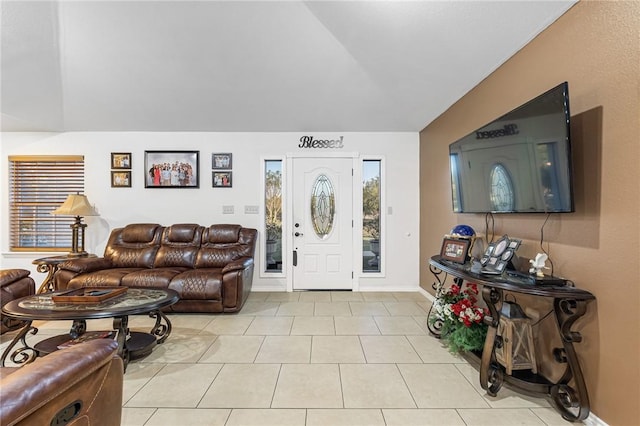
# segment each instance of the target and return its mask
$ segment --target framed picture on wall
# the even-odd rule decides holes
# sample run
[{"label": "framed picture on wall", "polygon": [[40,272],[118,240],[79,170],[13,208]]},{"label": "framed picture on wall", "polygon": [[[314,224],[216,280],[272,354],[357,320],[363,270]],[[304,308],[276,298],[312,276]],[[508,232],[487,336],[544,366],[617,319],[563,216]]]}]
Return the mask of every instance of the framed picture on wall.
[{"label": "framed picture on wall", "polygon": [[144,162],[145,188],[199,188],[199,151],[145,151],[145,155]]},{"label": "framed picture on wall", "polygon": [[212,153],[212,169],[232,169],[232,153]]},{"label": "framed picture on wall", "polygon": [[131,169],[131,153],[111,153],[111,169]]},{"label": "framed picture on wall", "polygon": [[111,187],[115,188],[120,187],[131,187],[131,171],[111,171]]},{"label": "framed picture on wall", "polygon": [[217,187],[224,188],[228,188],[232,187],[232,172],[228,171],[222,171],[216,172],[215,170],[212,174],[212,185],[215,189]]}]

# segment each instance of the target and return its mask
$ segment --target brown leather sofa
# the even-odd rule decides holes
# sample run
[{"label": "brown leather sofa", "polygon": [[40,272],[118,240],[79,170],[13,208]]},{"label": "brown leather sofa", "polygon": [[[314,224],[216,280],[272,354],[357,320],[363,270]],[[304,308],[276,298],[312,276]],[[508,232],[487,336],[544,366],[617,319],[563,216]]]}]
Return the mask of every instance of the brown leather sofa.
[{"label": "brown leather sofa", "polygon": [[121,358],[116,355],[117,343],[110,339],[97,339],[54,352],[21,367],[0,367],[0,424],[4,426],[15,425],[28,425],[111,426],[121,425],[123,388],[123,363]]},{"label": "brown leather sofa", "polygon": [[55,289],[89,287],[120,286],[174,289],[179,294],[180,300],[166,310],[173,312],[194,312],[205,313],[236,312],[240,310],[251,290],[254,266],[254,257],[257,234],[255,229],[244,228],[240,225],[212,225],[206,228],[196,224],[176,224],[165,227],[155,224],[131,224],[112,231],[103,256],[98,258],[80,258],[64,262],[54,276]]},{"label": "brown leather sofa", "polygon": [[[8,269],[4,270],[0,270],[0,300],[2,305],[19,298],[35,294],[35,282],[30,276],[30,271],[23,269]],[[17,328],[23,323],[0,314],[0,334]]]}]

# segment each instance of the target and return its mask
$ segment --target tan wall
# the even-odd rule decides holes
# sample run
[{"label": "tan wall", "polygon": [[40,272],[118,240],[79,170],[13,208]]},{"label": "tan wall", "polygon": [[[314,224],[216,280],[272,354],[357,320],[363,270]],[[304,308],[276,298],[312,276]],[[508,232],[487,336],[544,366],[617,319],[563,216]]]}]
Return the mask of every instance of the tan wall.
[{"label": "tan wall", "polygon": [[[594,414],[611,425],[638,425],[640,421],[640,230],[639,225],[640,161],[640,86],[640,2],[607,2],[581,1],[535,39],[421,132],[421,260],[439,252],[442,238],[456,223],[467,223],[483,234],[485,226],[484,215],[452,213],[448,161],[448,144],[563,81],[569,81],[574,169],[575,213],[552,215],[543,231],[557,274],[573,280],[577,287],[592,291],[598,302],[590,304],[587,315],[573,327],[583,333],[584,341],[576,345],[585,375]],[[546,215],[495,215],[495,233],[526,239],[518,253],[530,257],[539,251],[540,230]],[[421,286],[431,292],[432,279],[425,261],[421,266]]]}]

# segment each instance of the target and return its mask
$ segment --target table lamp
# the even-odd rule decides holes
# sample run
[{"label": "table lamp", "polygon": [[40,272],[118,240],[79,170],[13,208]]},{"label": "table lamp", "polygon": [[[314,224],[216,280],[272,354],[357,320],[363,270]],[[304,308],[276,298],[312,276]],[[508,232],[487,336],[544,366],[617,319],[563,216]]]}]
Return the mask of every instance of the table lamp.
[{"label": "table lamp", "polygon": [[88,253],[84,250],[85,238],[85,228],[88,226],[82,222],[82,216],[97,216],[99,215],[90,204],[86,196],[78,193],[79,194],[69,194],[67,198],[62,205],[51,213],[55,215],[68,215],[75,216],[75,222],[70,226],[72,229],[72,249],[68,256],[86,257]]}]

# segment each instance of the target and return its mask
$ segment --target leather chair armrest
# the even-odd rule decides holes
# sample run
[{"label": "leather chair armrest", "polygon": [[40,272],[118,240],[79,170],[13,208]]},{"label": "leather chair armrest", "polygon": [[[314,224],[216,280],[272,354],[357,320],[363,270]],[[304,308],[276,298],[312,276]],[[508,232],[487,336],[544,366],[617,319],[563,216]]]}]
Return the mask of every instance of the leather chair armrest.
[{"label": "leather chair armrest", "polygon": [[66,261],[59,265],[59,269],[63,270],[67,270],[78,273],[78,274],[83,273],[91,272],[99,270],[108,269],[112,267],[112,262],[104,258],[89,258],[85,257]]},{"label": "leather chair armrest", "polygon": [[74,401],[81,401],[78,416],[91,418],[102,417],[103,424],[120,424],[124,363],[115,353],[118,344],[114,341],[109,339],[97,339],[54,352],[20,368],[3,377],[1,382],[2,408],[0,418],[0,424],[12,424],[25,420],[31,424],[49,424],[52,417],[66,406],[74,404]]},{"label": "leather chair armrest", "polygon": [[30,271],[23,269],[8,269],[0,271],[0,287],[10,283],[15,282],[30,275]]},{"label": "leather chair armrest", "polygon": [[254,262],[253,258],[249,257],[242,257],[231,262],[226,265],[222,270],[222,274],[233,271],[239,270],[243,270],[252,265]]}]

